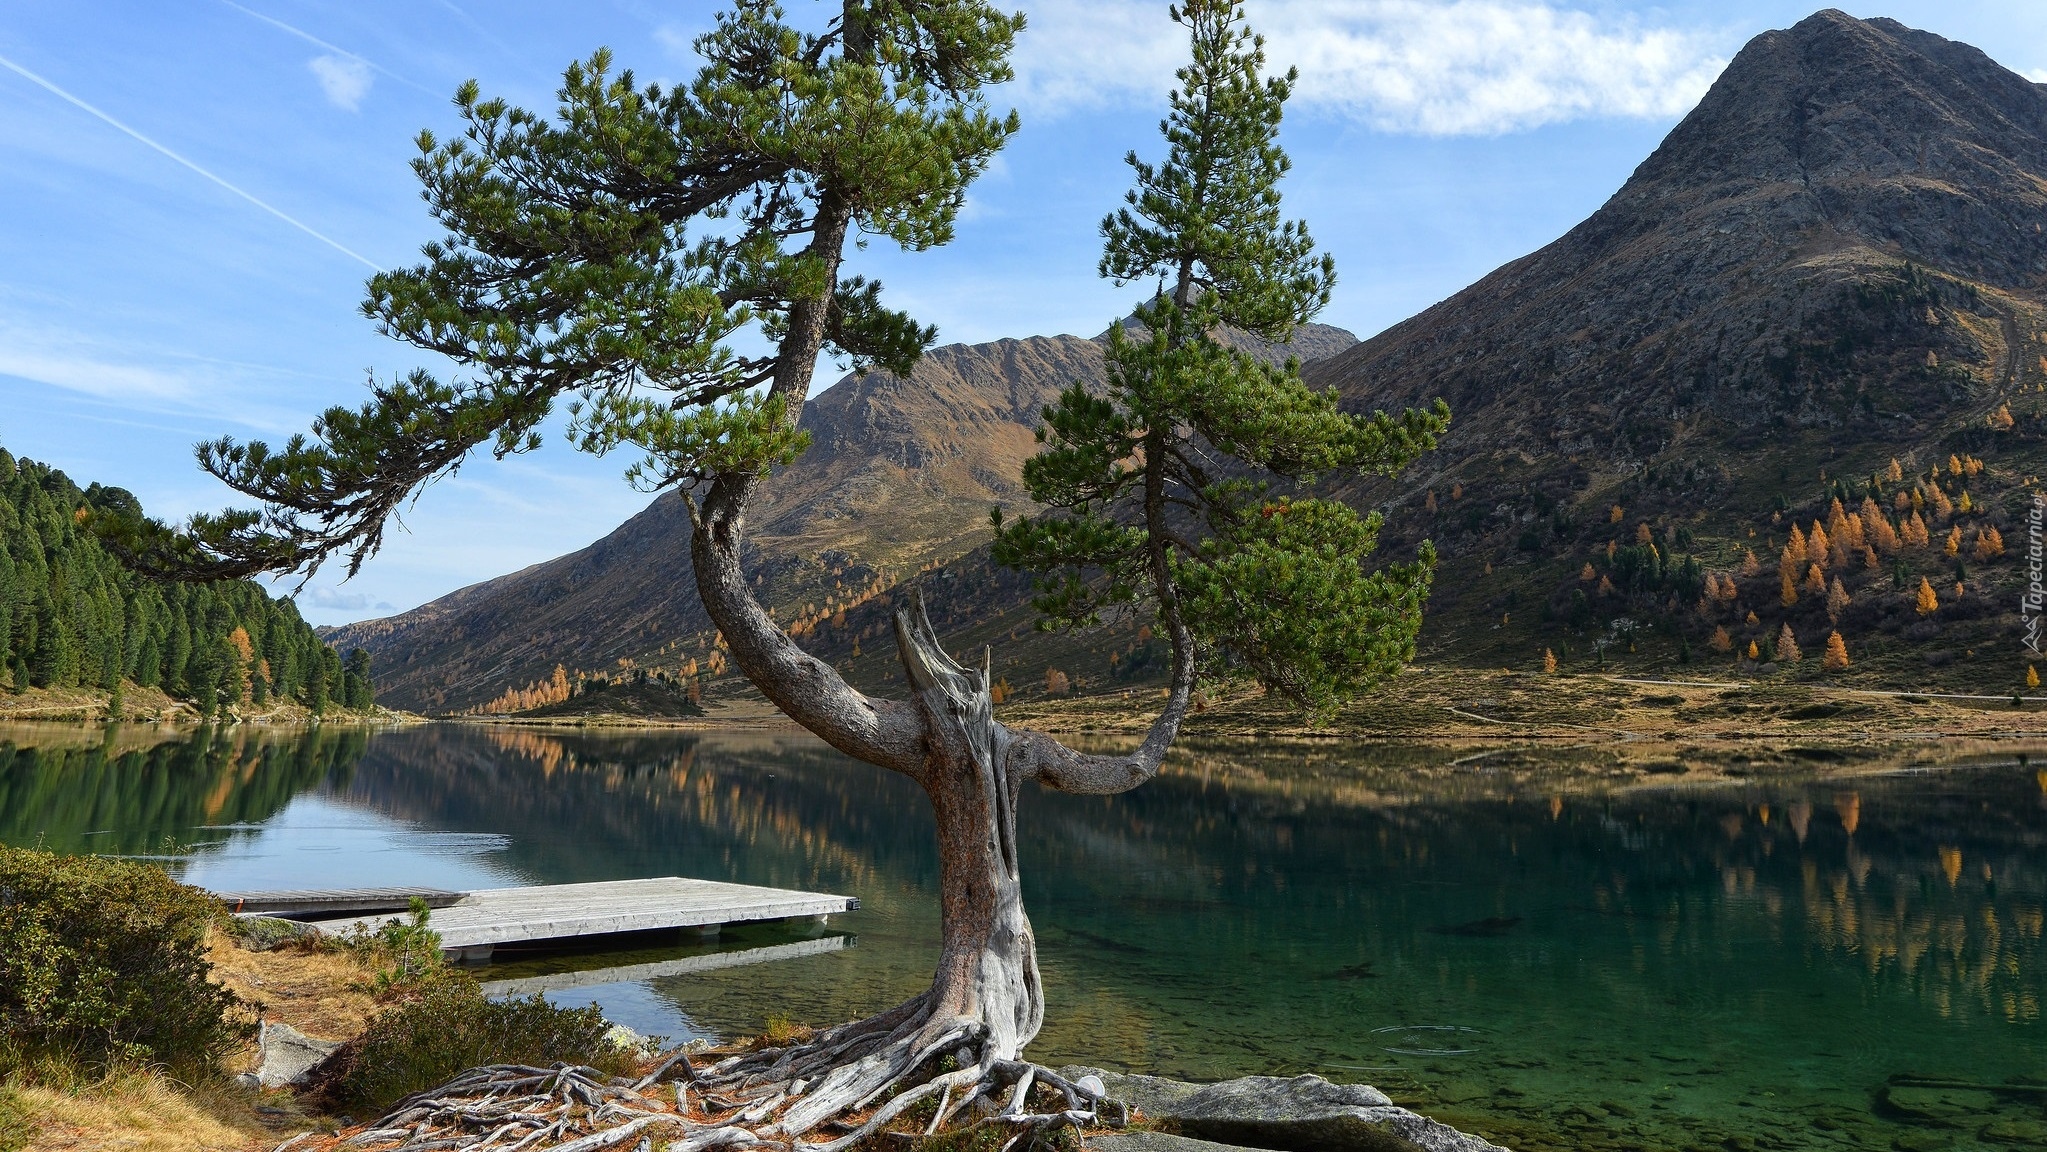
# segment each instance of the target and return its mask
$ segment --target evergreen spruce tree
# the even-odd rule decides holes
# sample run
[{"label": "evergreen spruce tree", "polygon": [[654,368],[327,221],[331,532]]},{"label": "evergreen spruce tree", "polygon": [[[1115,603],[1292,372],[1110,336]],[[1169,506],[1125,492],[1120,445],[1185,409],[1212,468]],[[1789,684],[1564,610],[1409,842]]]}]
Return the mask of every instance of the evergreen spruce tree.
[{"label": "evergreen spruce tree", "polygon": [[374,693],[371,674],[371,655],[366,649],[356,648],[349,652],[343,663],[344,688],[343,702],[347,708],[357,711],[366,711],[374,705]]},{"label": "evergreen spruce tree", "polygon": [[1180,71],[1164,130],[1168,156],[1156,165],[1128,156],[1137,179],[1124,208],[1104,219],[1101,274],[1119,283],[1157,283],[1162,291],[1110,332],[1105,389],[1072,386],[1046,414],[1041,453],[1026,464],[1024,478],[1032,497],[1055,511],[1006,526],[997,514],[996,560],[1042,574],[1037,605],[1055,627],[1092,625],[1107,610],[1135,603],[1155,615],[1174,652],[1174,688],[1190,687],[1199,675],[1243,671],[1314,716],[1324,716],[1411,658],[1435,558],[1426,542],[1416,563],[1366,571],[1382,519],[1301,492],[1318,475],[1342,471],[1395,472],[1432,445],[1448,423],[1448,408],[1364,416],[1341,412],[1335,392],[1313,390],[1300,378],[1298,362],[1269,365],[1225,342],[1232,331],[1284,342],[1326,304],[1335,272],[1302,223],[1283,219],[1278,184],[1290,165],[1276,138],[1295,74],[1265,78],[1263,41],[1244,27],[1242,9],[1230,0],[1188,0],[1171,12],[1189,31],[1193,58]]}]

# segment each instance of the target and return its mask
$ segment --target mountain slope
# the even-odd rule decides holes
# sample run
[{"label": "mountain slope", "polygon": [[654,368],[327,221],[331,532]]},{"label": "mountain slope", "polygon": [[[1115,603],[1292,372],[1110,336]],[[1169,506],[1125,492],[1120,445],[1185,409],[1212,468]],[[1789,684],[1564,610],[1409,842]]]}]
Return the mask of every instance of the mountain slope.
[{"label": "mountain slope", "polygon": [[[1934,384],[1926,399],[1949,397],[1921,368],[1928,348],[1985,369],[1956,387],[2001,385],[2038,366],[2020,363],[2010,323],[2033,310],[2046,265],[2047,90],[2001,68],[1978,51],[1886,20],[1862,21],[1827,10],[1786,31],[1762,34],[1741,52],[1706,97],[1606,205],[1563,238],[1324,365],[1315,374],[1361,404],[1399,404],[1445,395],[1460,416],[1451,444],[1485,442],[1537,453],[1608,452],[1617,460],[1640,460],[1668,446],[1683,421],[1707,414],[1744,429],[1763,424],[1882,427],[1891,419],[1854,402],[1866,395],[1909,409],[1918,384]],[[1890,326],[1898,301],[1857,299],[1857,289],[1898,289],[1905,261],[1949,279],[1973,321],[1935,332]]]},{"label": "mountain slope", "polygon": [[[1546,647],[1652,644],[1585,626],[1587,615],[1656,631],[1660,655],[1697,648],[1730,620],[1683,616],[1697,596],[1696,573],[1586,611],[1573,603],[1583,563],[1608,576],[1607,546],[1634,547],[1646,523],[1667,570],[1681,557],[1732,574],[1753,548],[1765,569],[1738,596],[1759,620],[1730,634],[1738,642],[1784,623],[1818,641],[1839,622],[1812,618],[1813,598],[1779,618],[1777,563],[1792,524],[1829,519],[1835,497],[1851,512],[1873,497],[1888,515],[1953,454],[1983,457],[1987,469],[1943,480],[1952,499],[1971,488],[1977,513],[1935,527],[2009,530],[2023,512],[2026,478],[2038,472],[2047,342],[2047,89],[2001,68],[1978,50],[1894,23],[1826,11],[1747,44],[1707,95],[1608,203],[1563,238],[1310,372],[1357,408],[1390,407],[1446,396],[1457,420],[1443,448],[1406,477],[1352,493],[1391,510],[1397,542],[1433,535],[1447,551],[1424,647],[1438,658],[1526,664]],[[1952,559],[1941,550],[1879,554],[1879,574],[1824,572],[1890,606],[1922,576],[1944,587],[1956,582]],[[1933,654],[1968,648],[2016,620],[1996,627],[1911,641]],[[1896,620],[1881,611],[1863,622],[1881,648]],[[1970,577],[2001,587],[2010,574],[2000,561]],[[1895,456],[1905,479],[1886,476]]]},{"label": "mountain slope", "polygon": [[[1034,450],[1039,412],[1072,382],[1101,380],[1104,340],[1061,335],[939,347],[928,352],[906,379],[883,372],[847,377],[808,402],[802,422],[814,443],[800,459],[766,486],[749,522],[762,598],[786,619],[820,623],[887,590],[903,578],[961,556],[986,537],[990,506],[1028,507],[1020,466]],[[698,604],[688,565],[688,516],[678,497],[667,495],[589,548],[451,594],[407,613],[332,629],[331,642],[368,650],[376,660],[381,700],[394,707],[433,712],[473,710],[515,687],[545,680],[557,664],[584,674],[712,659],[712,629]],[[1356,342],[1349,332],[1312,324],[1284,349],[1259,348],[1268,355],[1329,356]]]}]

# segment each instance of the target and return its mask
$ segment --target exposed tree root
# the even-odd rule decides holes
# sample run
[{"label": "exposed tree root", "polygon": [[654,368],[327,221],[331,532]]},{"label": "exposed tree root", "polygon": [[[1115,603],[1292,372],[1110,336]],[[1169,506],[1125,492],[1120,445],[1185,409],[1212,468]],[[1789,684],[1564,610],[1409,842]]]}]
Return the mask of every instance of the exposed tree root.
[{"label": "exposed tree root", "polygon": [[1060,1128],[1122,1127],[1130,1119],[1127,1107],[1046,1068],[996,1052],[986,1027],[966,1019],[933,1019],[929,992],[885,1013],[820,1032],[797,1044],[732,1055],[699,1069],[678,1049],[637,1082],[570,1065],[548,1069],[511,1065],[473,1069],[441,1086],[406,1098],[381,1118],[332,1147],[371,1152],[579,1152],[664,1147],[680,1152],[725,1148],[842,1152],[887,1129],[929,1100],[935,1105],[919,1128],[926,1137],[972,1115],[971,1127],[996,1126],[1012,1132],[1001,1148],[1021,1152]]}]

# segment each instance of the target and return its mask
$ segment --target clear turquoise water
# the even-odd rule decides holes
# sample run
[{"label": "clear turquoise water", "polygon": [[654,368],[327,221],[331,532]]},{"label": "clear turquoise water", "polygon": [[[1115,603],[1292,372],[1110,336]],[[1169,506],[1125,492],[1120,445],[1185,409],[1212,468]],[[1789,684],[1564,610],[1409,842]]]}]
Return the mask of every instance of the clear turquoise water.
[{"label": "clear turquoise water", "polygon": [[[1519,1149],[2047,1147],[2047,942],[2047,773],[2015,761],[1864,777],[1606,789],[1566,770],[1536,779],[1424,749],[1193,748],[1161,779],[1122,798],[1026,797],[1019,835],[1052,1016],[1033,1054],[1195,1078],[1306,1071],[1379,1085],[1404,1102]],[[0,735],[0,840],[70,851],[161,856],[185,880],[222,888],[413,884],[468,887],[677,874],[852,893],[864,910],[832,922],[852,946],[815,957],[559,993],[651,1033],[746,1034],[774,1013],[820,1022],[877,1010],[921,988],[935,955],[935,861],[928,812],[914,787],[798,738],[556,735],[433,726],[378,735],[214,736],[125,752],[74,730],[59,740]],[[790,942],[788,930],[757,926],[708,946],[659,945],[627,956],[537,955],[494,966],[492,979]],[[1994,1086],[1997,1091],[1887,1089],[1899,1074]]]}]

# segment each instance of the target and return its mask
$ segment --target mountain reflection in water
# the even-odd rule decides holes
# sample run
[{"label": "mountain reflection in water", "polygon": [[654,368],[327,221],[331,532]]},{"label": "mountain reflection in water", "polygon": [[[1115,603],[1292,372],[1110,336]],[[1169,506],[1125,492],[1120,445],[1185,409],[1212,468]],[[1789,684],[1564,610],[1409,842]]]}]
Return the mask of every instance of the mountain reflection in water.
[{"label": "mountain reflection in water", "polygon": [[[1156,782],[1119,798],[1028,795],[1018,833],[1052,1016],[1033,1053],[1196,1078],[1307,1071],[1378,1084],[1399,1099],[1520,1149],[1709,1146],[1768,1130],[1781,1147],[1885,1147],[1919,1129],[1968,1141],[2040,1123],[2038,1093],[2008,1080],[2047,1084],[2047,1026],[2040,1013],[2047,881],[2047,774],[2020,763],[1820,780],[1579,791],[1456,765],[1429,749],[1209,745],[1189,748]],[[672,1035],[755,1031],[772,1012],[821,1023],[879,1009],[921,988],[936,957],[935,862],[928,809],[914,786],[792,735],[591,735],[440,725],[366,735],[352,730],[162,738],[134,730],[0,731],[0,840],[65,850],[144,855],[193,844],[172,869],[214,885],[553,883],[670,874],[856,894],[864,910],[832,922],[858,944],[763,966],[711,970],[571,993]],[[1900,1074],[1987,1086],[1945,1112],[1917,1107]],[[731,947],[774,943],[772,930],[749,929]]]}]

